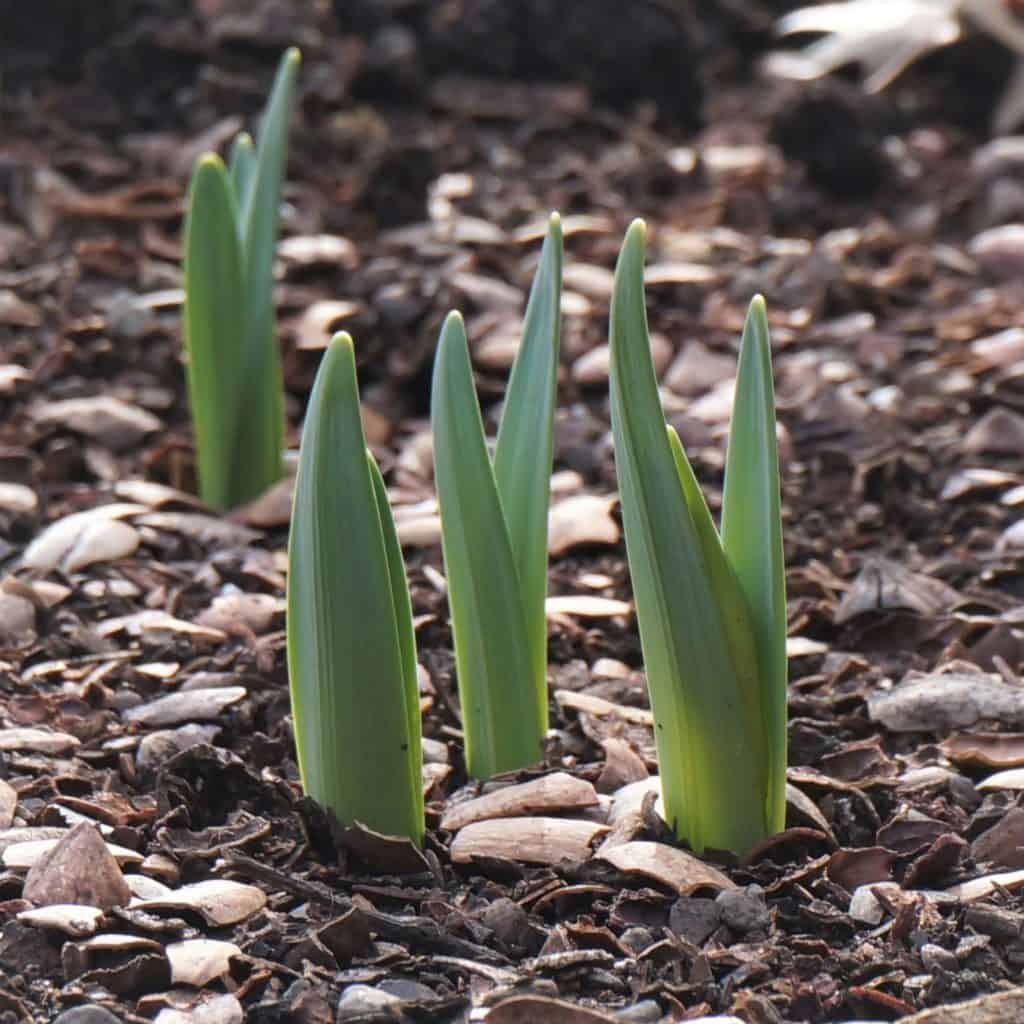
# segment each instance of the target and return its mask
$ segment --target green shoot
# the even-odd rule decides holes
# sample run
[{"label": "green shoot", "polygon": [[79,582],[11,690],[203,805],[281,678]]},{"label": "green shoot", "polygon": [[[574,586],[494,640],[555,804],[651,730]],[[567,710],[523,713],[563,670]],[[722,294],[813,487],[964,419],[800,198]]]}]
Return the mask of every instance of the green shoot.
[{"label": "green shoot", "polygon": [[477,779],[537,763],[547,726],[546,638],[547,528],[559,343],[562,246],[560,219],[552,215],[527,307],[522,342],[511,373],[493,463],[487,450],[462,318],[450,313],[442,330],[435,363],[432,392],[435,470],[464,732],[467,770]]},{"label": "green shoot", "polygon": [[277,237],[280,197],[287,152],[287,133],[300,57],[294,47],[283,56],[264,116],[256,148],[245,133],[233,142],[229,173],[217,156],[207,153],[198,160],[190,189],[185,229],[185,338],[188,355],[188,383],[196,443],[200,495],[210,506],[225,510],[258,496],[281,477],[284,418],[282,375],[274,321],[272,267]]},{"label": "green shoot", "polygon": [[352,339],[344,332],[333,337],[321,363],[310,399],[302,438],[290,533],[287,608],[288,627],[287,648],[294,730],[304,791],[346,823],[357,821],[385,834],[404,835],[422,845],[424,826],[419,702],[412,614],[400,549],[384,485],[374,459],[367,450],[360,417],[357,379]]},{"label": "green shoot", "polygon": [[628,231],[618,260],[610,323],[612,421],[625,536],[652,707],[666,821],[699,853],[708,847],[744,852],[784,826],[786,745],[785,596],[774,405],[767,324],[763,299],[752,301],[742,339],[723,502],[723,530],[720,538],[678,438],[664,422],[650,351],[643,284],[644,224],[637,220]]}]

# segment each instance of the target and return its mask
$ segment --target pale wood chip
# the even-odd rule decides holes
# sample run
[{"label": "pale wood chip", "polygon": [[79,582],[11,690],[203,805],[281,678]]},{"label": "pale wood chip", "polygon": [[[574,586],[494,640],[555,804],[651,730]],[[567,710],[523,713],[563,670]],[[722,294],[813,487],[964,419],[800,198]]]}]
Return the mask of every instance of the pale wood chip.
[{"label": "pale wood chip", "polygon": [[550,555],[557,557],[577,546],[591,544],[616,545],[621,537],[621,530],[611,513],[618,500],[616,496],[576,495],[555,504],[550,511],[548,526],[548,550]]},{"label": "pale wood chip", "polygon": [[524,817],[478,821],[466,826],[453,839],[450,852],[454,863],[470,863],[475,856],[502,858],[513,857],[516,861],[535,864],[554,865],[566,860],[581,861],[590,859],[592,840],[607,830],[603,825],[577,820],[546,817]]},{"label": "pale wood chip", "polygon": [[546,1024],[615,1024],[622,1019],[613,1014],[540,995],[518,995],[502,1001],[489,1010],[483,1019],[489,1024],[535,1024],[539,1022]]},{"label": "pale wood chip", "polygon": [[556,700],[562,708],[567,708],[598,717],[614,716],[633,724],[654,727],[653,715],[650,710],[618,704],[597,696],[566,690],[557,690],[554,695]]},{"label": "pale wood chip", "polygon": [[735,888],[735,884],[722,872],[685,851],[660,843],[645,841],[635,841],[616,846],[601,853],[600,857],[622,872],[639,874],[652,879],[672,889],[683,897],[701,888],[724,889]]},{"label": "pale wood chip", "polygon": [[997,772],[978,783],[976,789],[983,791],[1002,789],[1013,790],[1019,790],[1024,789],[1024,768],[1013,768]]},{"label": "pale wood chip", "polygon": [[7,781],[0,780],[0,831],[9,829],[13,823],[18,801],[17,793]]},{"label": "pale wood chip", "polygon": [[946,895],[954,897],[963,902],[970,902],[987,897],[1001,888],[1013,891],[1021,888],[1024,884],[1024,870],[1019,869],[1012,871],[1004,872],[988,875],[967,881],[943,890]]},{"label": "pale wood chip", "polygon": [[447,831],[457,831],[474,822],[491,819],[526,816],[543,812],[567,811],[597,805],[598,795],[590,783],[562,771],[527,782],[502,788],[452,807],[445,812],[440,827]]},{"label": "pale wood chip", "polygon": [[80,745],[80,741],[74,736],[59,732],[54,732],[43,729],[27,727],[0,728],[0,751],[25,750],[35,753],[58,754],[68,751]]},{"label": "pale wood chip", "polygon": [[587,618],[606,618],[631,614],[632,606],[629,602],[590,595],[566,595],[546,598],[545,606],[546,616],[569,615]]},{"label": "pale wood chip", "polygon": [[1024,1020],[1024,986],[1007,991],[993,993],[953,1005],[930,1009],[901,1018],[901,1024],[1008,1024],[1013,1021]]},{"label": "pale wood chip", "polygon": [[241,955],[241,949],[233,943],[205,938],[196,938],[168,944],[165,950],[171,969],[171,984],[183,984],[200,988],[228,973],[231,957]]},{"label": "pale wood chip", "polygon": [[177,634],[188,637],[193,641],[202,641],[210,643],[220,643],[227,639],[227,634],[221,630],[202,626],[177,618],[164,611],[153,609],[147,609],[142,611],[105,620],[97,625],[96,632],[102,637],[110,636],[122,631],[126,632],[129,636],[155,638],[161,634]]}]

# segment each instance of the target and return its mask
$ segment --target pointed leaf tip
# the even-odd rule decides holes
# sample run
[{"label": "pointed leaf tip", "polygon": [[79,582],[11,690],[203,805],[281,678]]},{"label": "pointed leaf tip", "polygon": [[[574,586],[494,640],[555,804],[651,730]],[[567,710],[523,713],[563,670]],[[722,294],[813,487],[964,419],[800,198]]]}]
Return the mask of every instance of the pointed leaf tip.
[{"label": "pointed leaf tip", "polygon": [[196,167],[197,171],[220,170],[226,169],[223,161],[217,153],[213,152],[205,152],[199,158]]},{"label": "pointed leaf tip", "polygon": [[352,336],[346,331],[341,331],[335,333],[331,338],[328,347],[332,349],[348,348],[354,352],[354,342]]}]

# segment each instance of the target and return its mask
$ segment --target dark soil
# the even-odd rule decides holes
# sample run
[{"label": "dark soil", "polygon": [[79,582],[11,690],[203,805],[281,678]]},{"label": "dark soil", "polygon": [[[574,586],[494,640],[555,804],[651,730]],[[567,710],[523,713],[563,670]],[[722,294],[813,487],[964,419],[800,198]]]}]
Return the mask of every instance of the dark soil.
[{"label": "dark soil", "polygon": [[[0,867],[0,1020],[46,1021],[77,1005],[103,1005],[123,1020],[394,1020],[511,1021],[689,1020],[729,1013],[750,1024],[901,1019],[919,1010],[1013,989],[1024,964],[1020,775],[984,780],[1024,763],[1023,532],[1016,528],[1024,483],[1024,248],[979,232],[1024,219],[1024,148],[987,149],[986,116],[1010,68],[1005,54],[979,40],[931,58],[878,98],[842,78],[809,86],[765,80],[755,70],[781,3],[360,0],[356,3],[127,2],[83,19],[76,5],[44,0],[34,21],[5,12],[0,185],[0,848],[90,819],[138,856],[125,870],[172,886],[220,878],[257,885],[267,904],[229,922],[191,908],[110,911],[98,931],[149,940],[102,950],[24,920],[24,869]],[[567,280],[554,500],[615,493],[603,369],[610,271],[626,224],[641,215],[650,225],[648,316],[662,347],[666,407],[717,509],[735,344],[749,297],[764,292],[773,323],[783,471],[791,646],[789,829],[746,858],[712,857],[738,889],[621,871],[600,855],[538,866],[501,850],[457,864],[441,817],[465,784],[437,535],[405,526],[431,760],[426,853],[334,825],[300,795],[288,711],[283,612],[287,494],[221,520],[198,519],[179,327],[181,214],[191,163],[257,114],[283,47],[302,46],[301,98],[294,122],[277,296],[292,449],[323,344],[339,324],[356,338],[369,432],[398,511],[431,498],[426,404],[433,346],[447,309],[465,311],[490,423],[547,211],[565,219]],[[635,620],[566,613],[550,619],[551,737],[545,765],[510,782],[562,771],[594,784],[603,802],[583,815],[599,821],[620,785],[655,770]],[[139,545],[125,556],[35,570],[21,564],[29,543],[57,519],[115,501],[141,505],[123,518]],[[551,560],[551,594],[630,600],[622,542],[608,538],[608,501]],[[227,968],[191,989],[168,965],[166,944],[203,936],[236,944]],[[162,720],[146,712],[159,696],[195,692],[214,702]],[[909,695],[922,678],[936,681],[925,705],[885,710],[882,694]],[[624,838],[670,844],[648,805]]]}]

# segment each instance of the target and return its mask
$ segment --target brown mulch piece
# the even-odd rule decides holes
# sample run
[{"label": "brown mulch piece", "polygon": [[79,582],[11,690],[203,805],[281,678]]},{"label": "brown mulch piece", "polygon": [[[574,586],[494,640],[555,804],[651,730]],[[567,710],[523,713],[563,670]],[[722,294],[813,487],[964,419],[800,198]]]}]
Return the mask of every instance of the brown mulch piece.
[{"label": "brown mulch piece", "polygon": [[[88,1003],[127,1021],[680,1021],[727,1014],[749,1024],[874,1020],[983,1024],[1020,1017],[1024,946],[1024,528],[1022,147],[981,138],[978,111],[1001,64],[965,87],[969,56],[939,55],[876,98],[838,81],[804,88],[758,78],[751,70],[784,3],[634,4],[622,33],[622,4],[536,0],[114,3],[86,19],[48,0],[8,27],[0,148],[0,1019],[43,1022]],[[423,852],[355,824],[344,830],[301,795],[290,728],[283,628],[289,481],[231,517],[213,516],[197,501],[180,348],[180,217],[194,156],[227,140],[258,111],[282,47],[304,47],[276,291],[293,448],[321,348],[340,324],[357,339],[367,433],[384,469],[409,567],[422,672],[428,835]],[[747,856],[698,860],[674,843],[657,814],[654,745],[617,509],[606,394],[609,275],[627,221],[639,214],[651,225],[647,301],[666,410],[717,510],[738,332],[751,293],[767,295],[775,347],[790,619],[789,827]],[[492,429],[548,210],[562,211],[567,250],[548,609],[552,728],[544,765],[512,777],[469,784],[462,763],[427,421],[430,363],[441,318],[454,305],[465,313],[488,424]]]}]

